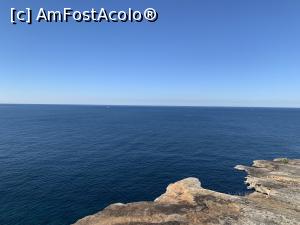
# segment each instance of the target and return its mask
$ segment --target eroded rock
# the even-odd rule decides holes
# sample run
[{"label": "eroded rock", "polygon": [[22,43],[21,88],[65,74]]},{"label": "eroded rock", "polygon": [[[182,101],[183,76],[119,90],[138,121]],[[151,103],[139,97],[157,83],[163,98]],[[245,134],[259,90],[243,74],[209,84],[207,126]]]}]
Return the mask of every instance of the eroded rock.
[{"label": "eroded rock", "polygon": [[227,225],[236,224],[236,225],[289,224],[300,225],[300,160],[291,160],[283,158],[284,159],[276,159],[272,161],[260,160],[255,161],[251,167],[237,165],[235,169],[247,171],[248,175],[245,182],[254,192],[245,196],[237,196],[220,193],[202,188],[200,181],[196,178],[188,178],[169,185],[165,193],[159,197],[153,202],[141,202],[125,204],[113,204],[102,211],[94,215],[86,217],[76,222],[75,225],[181,225],[222,224]]}]

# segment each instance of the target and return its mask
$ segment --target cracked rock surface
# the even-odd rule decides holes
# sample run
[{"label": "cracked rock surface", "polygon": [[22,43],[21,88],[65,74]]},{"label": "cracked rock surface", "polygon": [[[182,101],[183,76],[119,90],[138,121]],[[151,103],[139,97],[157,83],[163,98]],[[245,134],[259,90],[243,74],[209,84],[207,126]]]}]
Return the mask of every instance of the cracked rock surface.
[{"label": "cracked rock surface", "polygon": [[246,171],[248,175],[245,182],[254,192],[245,196],[238,196],[225,194],[205,189],[201,187],[200,181],[196,178],[188,178],[169,185],[165,193],[152,202],[141,202],[125,204],[120,203],[111,205],[102,211],[94,215],[88,216],[76,222],[75,225],[195,225],[208,224],[213,225],[217,224],[232,225],[261,225],[265,224],[272,225],[292,224],[296,225],[300,225],[300,159],[284,159],[276,159],[272,161],[262,160],[255,161],[251,167],[237,165],[235,169]]}]

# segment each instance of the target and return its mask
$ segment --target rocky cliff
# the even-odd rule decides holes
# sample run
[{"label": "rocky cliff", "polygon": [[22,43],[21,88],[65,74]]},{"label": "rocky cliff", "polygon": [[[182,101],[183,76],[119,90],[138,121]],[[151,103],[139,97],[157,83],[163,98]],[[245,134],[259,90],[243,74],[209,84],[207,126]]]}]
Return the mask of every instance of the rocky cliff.
[{"label": "rocky cliff", "polygon": [[216,192],[202,188],[199,180],[195,178],[188,178],[169,185],[165,193],[152,202],[141,202],[125,204],[115,204],[94,215],[86,217],[76,222],[75,225],[196,225],[207,224],[250,225],[255,224],[259,225],[266,224],[272,225],[291,224],[300,225],[300,160],[278,159],[271,161],[259,160],[255,161],[251,167],[237,165],[235,169],[247,171],[248,175],[245,182],[254,192],[245,196],[235,196]]}]

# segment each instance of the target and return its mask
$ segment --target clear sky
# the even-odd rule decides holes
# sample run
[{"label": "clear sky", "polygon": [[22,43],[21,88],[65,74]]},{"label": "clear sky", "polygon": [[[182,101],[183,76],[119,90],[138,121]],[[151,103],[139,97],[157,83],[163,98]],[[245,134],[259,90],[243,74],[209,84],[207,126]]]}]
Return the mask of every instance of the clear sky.
[{"label": "clear sky", "polygon": [[[300,107],[300,0],[294,0],[139,0],[109,0],[105,1],[81,0],[40,1],[32,0],[0,0],[0,103],[112,104],[139,105],[196,105],[219,106],[265,106]],[[22,24],[10,25],[10,7],[21,9],[29,7],[35,10],[43,7],[49,10],[59,10],[65,7],[81,10],[88,10],[92,8],[125,9],[130,8],[142,10],[149,7],[155,8],[159,13],[159,20],[154,23],[36,23],[32,25]]]}]

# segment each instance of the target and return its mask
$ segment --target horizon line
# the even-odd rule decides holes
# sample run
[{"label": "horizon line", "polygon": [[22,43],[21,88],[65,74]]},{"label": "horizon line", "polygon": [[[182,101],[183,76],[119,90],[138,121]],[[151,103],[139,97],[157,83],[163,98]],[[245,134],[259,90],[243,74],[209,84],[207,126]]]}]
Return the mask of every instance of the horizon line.
[{"label": "horizon line", "polygon": [[140,104],[93,104],[75,103],[77,104],[69,103],[1,103],[0,101],[0,105],[43,105],[48,106],[46,105],[53,106],[93,106],[114,107],[184,107],[195,108],[199,107],[208,108],[264,108],[293,109],[300,109],[300,106],[293,106],[295,107],[289,106],[246,106],[236,105],[238,106],[230,105],[158,105],[160,104],[154,105],[150,105],[144,104],[146,105]]}]

